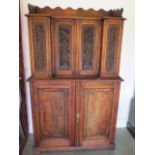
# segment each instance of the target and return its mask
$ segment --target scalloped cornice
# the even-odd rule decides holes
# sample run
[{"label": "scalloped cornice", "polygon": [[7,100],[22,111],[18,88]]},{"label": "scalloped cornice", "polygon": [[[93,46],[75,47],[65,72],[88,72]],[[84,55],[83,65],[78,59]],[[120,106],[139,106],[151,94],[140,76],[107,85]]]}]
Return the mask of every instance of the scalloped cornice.
[{"label": "scalloped cornice", "polygon": [[122,17],[123,9],[124,8],[118,9],[117,9],[106,11],[102,9],[96,10],[95,10],[91,8],[87,10],[81,9],[83,8],[73,9],[69,7],[65,9],[63,9],[59,7],[57,7],[53,9],[49,7],[45,6],[47,7],[40,8],[40,7],[29,4],[28,3],[29,14],[42,14],[46,15],[45,14],[49,16],[67,16],[84,17],[94,17],[98,18],[107,17],[119,17],[124,18]]}]

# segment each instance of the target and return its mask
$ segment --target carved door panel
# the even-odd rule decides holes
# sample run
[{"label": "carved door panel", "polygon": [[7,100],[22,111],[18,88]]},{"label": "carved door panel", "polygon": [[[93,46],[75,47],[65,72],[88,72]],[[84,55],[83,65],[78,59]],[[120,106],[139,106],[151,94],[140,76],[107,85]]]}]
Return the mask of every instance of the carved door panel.
[{"label": "carved door panel", "polygon": [[79,113],[80,117],[80,121],[81,122],[76,125],[76,135],[77,139],[76,143],[77,145],[88,146],[93,146],[91,147],[98,146],[102,146],[106,145],[111,144],[114,142],[114,138],[115,128],[114,130],[116,115],[117,105],[116,96],[114,99],[114,93],[116,93],[115,86],[115,84],[113,83],[100,82],[94,81],[89,81],[91,82],[87,82],[77,83],[77,86],[76,90],[78,93],[76,103],[77,103],[76,108],[77,109],[76,113]]},{"label": "carved door panel", "polygon": [[47,77],[51,75],[51,69],[50,52],[51,54],[50,45],[50,28],[49,30],[50,24],[50,18],[48,17],[30,17],[28,18],[29,30],[29,42],[30,46],[31,64],[32,76],[36,76]]},{"label": "carved door panel", "polygon": [[50,81],[34,81],[36,82],[31,82],[32,100],[33,119],[34,123],[34,131],[35,143],[36,147],[45,147],[70,146],[74,145],[74,113],[75,105],[73,101],[74,95],[73,90],[74,92],[74,89],[72,83],[68,81],[69,82],[65,82],[59,81],[60,82]]},{"label": "carved door panel", "polygon": [[101,77],[111,77],[118,76],[119,70],[120,61],[120,57],[121,47],[122,37],[123,21],[121,20],[104,20],[103,31],[102,52],[101,61],[102,59],[101,66]]},{"label": "carved door panel", "polygon": [[76,71],[78,75],[90,75],[94,76],[99,74],[99,65],[100,47],[100,43],[101,35],[100,37],[101,27],[101,22],[97,20],[78,20],[77,25],[77,33],[78,37],[77,42],[77,49],[76,66],[77,66]]},{"label": "carved door panel", "polygon": [[53,50],[53,60],[54,66],[53,75],[62,75],[66,76],[73,75],[75,69],[74,69],[75,49],[75,42],[74,40],[76,36],[75,35],[75,23],[73,19],[55,19],[51,21],[54,23],[52,28],[51,28],[53,31],[52,35],[53,37],[53,42],[54,42],[52,46],[54,47]]}]

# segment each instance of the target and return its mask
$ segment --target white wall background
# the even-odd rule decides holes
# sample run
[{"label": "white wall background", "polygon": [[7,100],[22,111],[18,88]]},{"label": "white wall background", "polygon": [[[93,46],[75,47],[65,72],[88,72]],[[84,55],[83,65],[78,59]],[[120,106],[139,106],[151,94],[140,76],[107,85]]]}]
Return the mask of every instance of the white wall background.
[{"label": "white wall background", "polygon": [[[30,63],[29,49],[28,34],[27,17],[26,19],[25,14],[29,12],[27,7],[28,3],[40,6],[40,7],[49,6],[53,8],[58,6],[63,8],[70,7],[74,8],[75,9],[80,7],[86,9],[92,8],[97,10],[100,9],[104,9],[106,10],[120,8],[124,8],[124,11],[123,16],[128,19],[125,21],[123,38],[122,51],[121,60],[120,75],[124,80],[124,82],[122,82],[121,89],[118,114],[117,127],[125,127],[128,117],[130,102],[133,96],[134,92],[134,38],[134,4],[134,0],[25,0],[21,0],[21,4],[20,5],[21,9],[22,29],[23,45],[25,69],[25,73],[26,79],[30,77],[31,76]],[[32,123],[31,104],[30,97],[29,84],[30,83],[26,82],[26,88],[28,107],[29,132],[32,133],[33,131]]]}]

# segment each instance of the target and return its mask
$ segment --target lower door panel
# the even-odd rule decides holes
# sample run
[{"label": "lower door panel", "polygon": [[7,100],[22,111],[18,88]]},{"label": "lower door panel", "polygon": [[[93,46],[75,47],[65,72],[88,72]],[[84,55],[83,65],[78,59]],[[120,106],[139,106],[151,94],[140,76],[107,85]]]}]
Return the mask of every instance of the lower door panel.
[{"label": "lower door panel", "polygon": [[[80,123],[76,125],[76,130],[77,128],[76,134],[79,139],[77,142],[77,145],[88,147],[95,146],[100,146],[109,145],[114,143],[115,130],[116,120],[117,107],[118,99],[118,95],[119,83],[108,82],[98,81],[87,81],[85,82],[77,83],[77,87],[76,89],[78,93],[77,92],[76,113],[80,113]],[[79,129],[80,133],[77,133]],[[77,90],[81,89],[81,91]]]},{"label": "lower door panel", "polygon": [[68,81],[69,82],[65,82],[59,81],[60,82],[52,81],[47,81],[49,82],[41,81],[36,82],[32,83],[31,84],[32,102],[33,116],[34,126],[34,130],[35,146],[38,147],[56,147],[73,146],[74,144],[74,113],[75,105],[73,101],[74,95],[74,91],[72,83]]}]

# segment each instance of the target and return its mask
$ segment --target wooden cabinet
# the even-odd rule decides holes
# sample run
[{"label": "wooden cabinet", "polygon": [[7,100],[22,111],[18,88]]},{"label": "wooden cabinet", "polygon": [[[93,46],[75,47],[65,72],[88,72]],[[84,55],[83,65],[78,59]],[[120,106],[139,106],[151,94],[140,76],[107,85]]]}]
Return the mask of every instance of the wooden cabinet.
[{"label": "wooden cabinet", "polygon": [[119,76],[119,71],[121,44],[124,18],[122,16],[122,9],[106,11],[102,10],[97,11],[80,9],[74,10],[70,8],[66,9],[57,8],[53,9],[47,7],[43,8],[40,8],[36,6],[29,5],[29,14],[27,14],[28,20],[30,47],[31,66],[32,76],[29,78],[31,91],[31,99],[33,120],[34,136],[34,150],[37,152],[59,150],[75,150],[101,148],[114,148],[115,142],[116,122],[119,97],[119,92],[121,80]]}]

